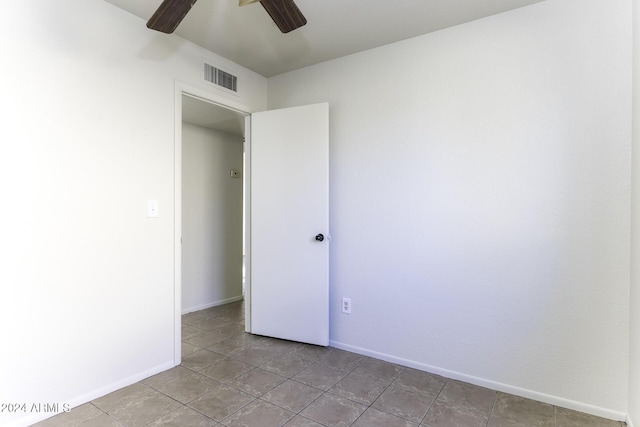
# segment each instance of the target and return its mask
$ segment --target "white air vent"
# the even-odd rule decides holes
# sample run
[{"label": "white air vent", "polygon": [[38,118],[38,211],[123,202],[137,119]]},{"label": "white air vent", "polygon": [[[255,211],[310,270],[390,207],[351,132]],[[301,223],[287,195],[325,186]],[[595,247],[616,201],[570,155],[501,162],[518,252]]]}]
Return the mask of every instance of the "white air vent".
[{"label": "white air vent", "polygon": [[234,92],[237,92],[237,77],[231,74],[206,63],[204,65],[204,76],[205,80],[225,88]]}]

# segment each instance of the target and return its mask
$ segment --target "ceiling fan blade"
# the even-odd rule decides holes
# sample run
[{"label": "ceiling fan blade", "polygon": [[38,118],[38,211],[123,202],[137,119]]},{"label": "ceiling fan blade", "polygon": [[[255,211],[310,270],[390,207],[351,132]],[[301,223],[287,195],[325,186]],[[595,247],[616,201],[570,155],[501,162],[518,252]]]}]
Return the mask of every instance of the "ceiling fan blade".
[{"label": "ceiling fan blade", "polygon": [[154,30],[169,34],[173,32],[184,18],[194,4],[198,0],[164,0],[154,14],[147,23],[147,27]]},{"label": "ceiling fan blade", "polygon": [[287,33],[300,27],[305,25],[308,22],[293,0],[261,0],[260,2],[266,11],[267,11],[282,33]]}]

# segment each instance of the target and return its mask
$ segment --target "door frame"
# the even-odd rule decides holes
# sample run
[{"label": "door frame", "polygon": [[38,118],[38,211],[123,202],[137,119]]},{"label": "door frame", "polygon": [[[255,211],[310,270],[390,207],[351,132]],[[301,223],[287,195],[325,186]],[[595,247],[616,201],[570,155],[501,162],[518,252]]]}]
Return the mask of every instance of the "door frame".
[{"label": "door frame", "polygon": [[180,81],[176,80],[175,85],[174,162],[174,366],[181,364],[181,327],[182,305],[181,297],[182,289],[182,143],[182,125],[183,121],[182,96],[186,95],[221,107],[237,113],[245,117],[245,131],[243,147],[245,160],[243,171],[243,183],[245,195],[243,205],[245,220],[245,233],[244,237],[245,259],[245,330],[250,331],[250,291],[251,287],[250,232],[250,202],[251,152],[250,121],[251,113],[256,112],[247,106],[222,96],[217,93],[204,90]]}]

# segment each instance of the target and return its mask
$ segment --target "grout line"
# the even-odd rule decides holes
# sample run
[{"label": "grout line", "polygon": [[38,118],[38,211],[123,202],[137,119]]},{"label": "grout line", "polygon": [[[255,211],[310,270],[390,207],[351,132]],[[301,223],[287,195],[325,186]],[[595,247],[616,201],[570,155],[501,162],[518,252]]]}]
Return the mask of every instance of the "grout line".
[{"label": "grout line", "polygon": [[493,412],[497,401],[498,393],[499,392],[496,392],[491,410],[488,417],[486,426],[488,427],[489,424],[493,415]]},{"label": "grout line", "polygon": [[429,413],[437,401],[442,392],[450,380],[451,379],[445,379],[445,382],[439,391],[422,418],[419,424],[420,425],[422,424]]}]

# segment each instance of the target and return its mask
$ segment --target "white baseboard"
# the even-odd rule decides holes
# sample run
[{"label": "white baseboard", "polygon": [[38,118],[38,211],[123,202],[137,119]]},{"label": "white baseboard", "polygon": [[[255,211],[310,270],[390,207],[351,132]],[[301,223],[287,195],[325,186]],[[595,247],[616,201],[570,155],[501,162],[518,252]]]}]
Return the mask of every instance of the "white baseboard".
[{"label": "white baseboard", "polygon": [[439,375],[444,377],[469,383],[491,389],[546,403],[608,419],[619,421],[623,421],[627,420],[627,427],[633,427],[626,413],[611,410],[542,393],[465,374],[386,354],[350,345],[335,341],[330,341],[330,346],[404,366]]},{"label": "white baseboard", "polygon": [[[144,371],[114,382],[110,384],[71,399],[65,402],[71,409],[81,405],[133,384],[154,375],[167,370],[175,366],[172,360],[156,366],[148,370]],[[56,413],[35,413],[19,419],[10,422],[6,427],[27,427],[56,415],[61,412]]]},{"label": "white baseboard", "polygon": [[626,420],[627,427],[634,427],[634,424],[629,415],[627,415]]},{"label": "white baseboard", "polygon": [[205,309],[222,305],[230,303],[239,301],[243,299],[242,295],[222,300],[187,308],[183,308],[181,314],[184,315],[193,312]]}]

